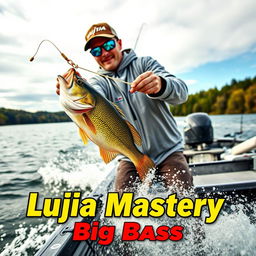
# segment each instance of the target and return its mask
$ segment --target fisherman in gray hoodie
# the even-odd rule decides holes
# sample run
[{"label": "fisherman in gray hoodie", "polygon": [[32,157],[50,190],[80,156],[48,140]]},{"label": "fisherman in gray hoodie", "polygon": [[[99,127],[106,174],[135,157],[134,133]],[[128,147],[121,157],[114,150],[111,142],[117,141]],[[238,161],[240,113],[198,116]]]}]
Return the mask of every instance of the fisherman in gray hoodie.
[{"label": "fisherman in gray hoodie", "polygon": [[[100,67],[98,71],[99,73],[123,80],[123,81],[132,82],[132,86],[104,77],[98,76],[91,79],[90,84],[109,100],[115,103],[124,112],[126,119],[134,125],[142,138],[143,145],[139,148],[141,152],[147,155],[153,160],[157,167],[155,174],[156,180],[163,183],[166,187],[175,186],[182,189],[190,189],[193,185],[192,175],[185,158],[183,154],[183,143],[181,134],[178,130],[177,125],[169,109],[168,104],[176,105],[186,102],[188,95],[186,83],[167,72],[157,61],[150,57],[137,57],[135,53],[132,49],[122,50],[122,41],[118,37],[114,29],[108,23],[99,23],[91,26],[85,37],[86,40],[85,51],[89,50]],[[115,189],[120,192],[125,191],[134,191],[140,183],[140,179],[133,163],[122,155],[119,159],[115,183]]]}]

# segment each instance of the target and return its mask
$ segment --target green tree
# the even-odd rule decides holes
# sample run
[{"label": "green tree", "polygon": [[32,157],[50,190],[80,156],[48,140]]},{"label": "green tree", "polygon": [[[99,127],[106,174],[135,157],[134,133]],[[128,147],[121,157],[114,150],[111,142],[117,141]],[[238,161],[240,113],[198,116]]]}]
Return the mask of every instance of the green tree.
[{"label": "green tree", "polygon": [[224,114],[226,110],[227,106],[227,97],[224,93],[224,95],[220,95],[216,98],[216,102],[213,104],[212,113],[213,114]]},{"label": "green tree", "polygon": [[245,112],[248,113],[256,113],[256,83],[254,84],[246,90],[245,95]]},{"label": "green tree", "polygon": [[237,90],[233,90],[229,99],[228,100],[226,113],[229,114],[235,114],[244,113],[245,107],[245,100],[244,93],[243,89],[235,89]]},{"label": "green tree", "polygon": [[1,113],[0,114],[0,125],[4,125],[8,123],[8,118],[5,114]]}]

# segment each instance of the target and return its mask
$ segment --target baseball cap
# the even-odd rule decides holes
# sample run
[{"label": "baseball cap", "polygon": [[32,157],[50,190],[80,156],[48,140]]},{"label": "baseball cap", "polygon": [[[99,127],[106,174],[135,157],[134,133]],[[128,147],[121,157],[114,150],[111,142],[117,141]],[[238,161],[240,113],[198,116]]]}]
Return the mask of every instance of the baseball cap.
[{"label": "baseball cap", "polygon": [[85,51],[89,49],[90,47],[90,41],[94,38],[99,37],[103,37],[110,38],[117,37],[116,31],[108,24],[106,23],[97,23],[99,24],[95,24],[90,27],[85,36],[86,43],[84,49]]}]

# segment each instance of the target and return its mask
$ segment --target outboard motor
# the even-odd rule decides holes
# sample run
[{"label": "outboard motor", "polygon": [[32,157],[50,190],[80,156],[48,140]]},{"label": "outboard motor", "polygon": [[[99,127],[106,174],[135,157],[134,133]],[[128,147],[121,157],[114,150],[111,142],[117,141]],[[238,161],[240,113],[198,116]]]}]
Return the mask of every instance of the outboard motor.
[{"label": "outboard motor", "polygon": [[199,145],[203,145],[207,144],[208,145],[212,143],[213,141],[213,129],[212,125],[211,120],[208,115],[209,114],[203,113],[194,113],[187,116],[185,122],[186,120],[186,124],[184,128],[184,133],[185,143],[190,146],[195,147]]}]

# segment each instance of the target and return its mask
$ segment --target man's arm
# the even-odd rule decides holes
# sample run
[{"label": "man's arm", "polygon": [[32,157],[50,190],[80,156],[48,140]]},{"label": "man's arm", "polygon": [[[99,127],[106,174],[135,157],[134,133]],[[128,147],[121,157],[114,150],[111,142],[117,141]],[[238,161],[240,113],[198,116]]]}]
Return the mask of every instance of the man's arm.
[{"label": "man's arm", "polygon": [[138,91],[147,94],[149,98],[163,100],[170,104],[175,105],[180,104],[186,101],[188,96],[188,90],[186,84],[182,80],[175,77],[165,70],[163,66],[160,65],[157,61],[150,57],[143,57],[142,60],[142,64],[144,72],[134,80],[130,91],[133,92]]}]

